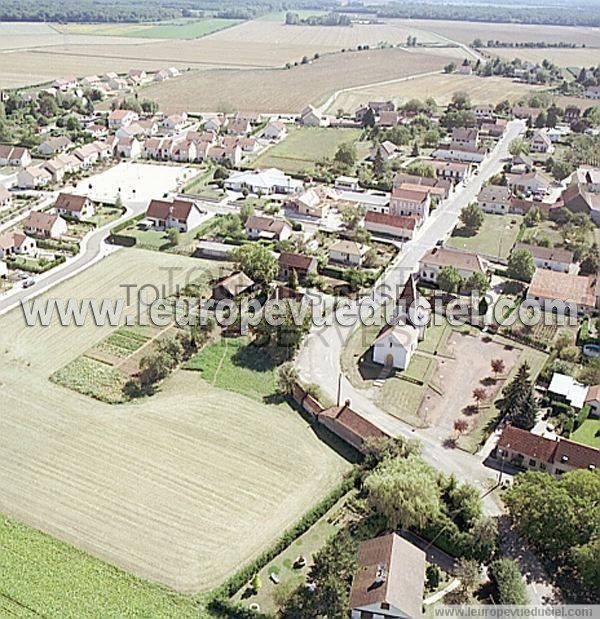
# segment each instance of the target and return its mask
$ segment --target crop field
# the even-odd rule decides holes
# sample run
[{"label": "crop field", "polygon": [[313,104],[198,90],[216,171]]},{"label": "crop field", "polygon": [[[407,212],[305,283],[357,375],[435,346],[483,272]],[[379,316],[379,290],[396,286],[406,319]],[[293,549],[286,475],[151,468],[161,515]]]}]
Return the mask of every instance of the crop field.
[{"label": "crop field", "polygon": [[143,96],[156,100],[160,106],[175,111],[187,111],[215,110],[226,104],[237,110],[266,112],[297,112],[310,103],[316,104],[323,103],[336,90],[442,69],[447,60],[440,56],[417,52],[411,53],[401,49],[387,49],[339,54],[323,57],[311,64],[306,64],[287,70],[227,70],[195,71],[176,81],[150,85],[142,90]]},{"label": "crop field", "polygon": [[261,168],[277,167],[289,173],[297,173],[303,170],[310,170],[317,162],[326,158],[332,158],[340,145],[347,142],[355,142],[361,136],[361,130],[357,129],[301,128],[297,128],[289,133],[285,140],[270,148],[253,162],[252,167]]},{"label": "crop field", "polygon": [[507,60],[511,60],[515,58],[535,63],[540,63],[546,58],[561,67],[588,67],[597,63],[600,56],[600,48],[587,48],[575,49],[527,49],[521,48],[517,49],[509,48],[497,49],[489,50],[491,53]]},{"label": "crop field", "polygon": [[449,103],[454,93],[458,91],[467,91],[473,103],[498,102],[505,99],[513,101],[523,98],[542,88],[514,82],[508,79],[497,77],[484,78],[475,76],[451,75],[439,75],[419,77],[405,81],[345,92],[341,93],[337,99],[331,104],[328,111],[334,113],[341,108],[348,112],[354,112],[362,104],[370,100],[382,100],[393,99],[398,105],[412,98],[423,99],[429,97],[434,98],[439,105],[445,105]]},{"label": "crop field", "polygon": [[241,23],[241,20],[229,19],[219,19],[188,20],[182,20],[170,22],[139,24],[123,24],[119,23],[109,24],[69,24],[57,26],[58,31],[70,34],[82,34],[102,36],[116,36],[161,39],[195,39]]},{"label": "crop field", "polygon": [[498,40],[506,42],[520,42],[543,41],[549,43],[557,43],[564,42],[582,44],[589,46],[600,46],[600,28],[541,25],[530,25],[507,23],[491,23],[442,20],[399,20],[411,27],[424,30],[463,43],[470,44],[476,37],[485,42],[491,40]]},{"label": "crop field", "polygon": [[[31,525],[138,576],[156,581],[186,593],[211,589],[264,548],[328,491],[347,468],[346,462],[316,438],[307,423],[286,405],[268,405],[213,386],[201,379],[197,372],[175,371],[153,397],[124,405],[107,405],[50,382],[47,377],[87,351],[96,342],[116,341],[108,336],[118,330],[107,325],[60,326],[55,319],[48,327],[26,327],[20,309],[0,317],[0,388],[3,408],[0,418],[0,513]],[[194,259],[133,249],[121,250],[39,297],[61,299],[125,299],[123,284],[167,283],[166,267],[180,267],[174,274],[175,282],[184,282],[188,268],[206,268],[208,263]],[[32,596],[40,588],[31,586],[21,593]]]}]

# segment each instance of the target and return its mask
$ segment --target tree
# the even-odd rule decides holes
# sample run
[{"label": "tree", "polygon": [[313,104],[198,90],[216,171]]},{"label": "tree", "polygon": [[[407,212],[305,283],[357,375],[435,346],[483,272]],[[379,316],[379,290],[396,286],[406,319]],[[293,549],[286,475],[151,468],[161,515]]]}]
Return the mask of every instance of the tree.
[{"label": "tree", "polygon": [[458,270],[452,266],[446,266],[441,269],[438,274],[437,281],[438,285],[441,290],[450,294],[458,292],[462,284],[462,278]]},{"label": "tree", "polygon": [[248,218],[254,215],[255,210],[252,204],[245,203],[240,206],[239,215],[241,222],[245,225]]},{"label": "tree", "polygon": [[357,153],[356,148],[353,143],[342,143],[338,148],[335,155],[335,161],[349,168],[353,167],[355,165],[357,158]]},{"label": "tree", "polygon": [[426,570],[426,586],[429,591],[435,591],[439,587],[441,580],[441,569],[435,564],[428,564]]},{"label": "tree", "polygon": [[277,378],[277,387],[279,392],[286,395],[290,395],[294,387],[299,382],[299,376],[298,372],[292,363],[285,363],[278,369]]},{"label": "tree", "polygon": [[498,358],[491,360],[491,369],[495,377],[499,375],[504,373],[506,368],[505,364],[503,360],[499,358]]},{"label": "tree", "polygon": [[388,459],[405,458],[410,455],[419,456],[421,453],[421,445],[420,441],[413,439],[408,439],[401,437],[390,438],[368,437],[363,444],[363,451],[365,456],[364,463],[367,469],[372,469],[383,461]]},{"label": "tree", "polygon": [[539,208],[533,207],[528,210],[523,219],[523,223],[528,227],[533,227],[542,221],[542,214]]},{"label": "tree", "polygon": [[483,274],[478,272],[473,272],[469,277],[464,284],[464,288],[470,291],[475,291],[479,293],[479,294],[483,294],[489,290],[490,285],[487,277]]},{"label": "tree", "polygon": [[444,71],[446,74],[450,74],[455,72],[457,67],[455,63],[453,62],[450,63],[444,66]]},{"label": "tree", "polygon": [[519,368],[514,378],[503,390],[503,397],[498,407],[502,414],[515,426],[525,429],[531,429],[535,423],[537,415],[537,405],[530,376],[530,367],[526,361]]},{"label": "tree", "polygon": [[510,142],[509,147],[509,152],[514,158],[522,154],[529,154],[529,145],[526,141],[521,138],[515,138]]},{"label": "tree", "polygon": [[453,425],[454,429],[459,437],[461,435],[468,430],[469,425],[467,420],[462,418],[456,419]]},{"label": "tree", "polygon": [[166,234],[168,239],[171,246],[175,246],[179,244],[180,238],[180,233],[178,229],[174,228],[169,228]]},{"label": "tree", "polygon": [[456,597],[452,598],[452,602],[465,603],[472,595],[480,580],[480,571],[478,563],[476,561],[459,558],[456,564],[454,572],[455,577],[460,580],[460,584],[455,591]]},{"label": "tree", "polygon": [[471,101],[470,97],[468,93],[464,91],[458,91],[453,94],[451,102],[452,107],[458,110],[469,110],[471,107]]},{"label": "tree", "polygon": [[600,271],[600,250],[597,243],[593,243],[589,251],[581,262],[580,265],[580,274],[585,275],[597,275]]},{"label": "tree", "polygon": [[411,152],[411,156],[414,157],[418,157],[419,155],[419,147],[417,142],[416,140],[413,144],[413,146]]},{"label": "tree", "polygon": [[507,272],[509,277],[525,282],[530,282],[536,269],[534,258],[530,250],[526,249],[514,249],[509,256]]},{"label": "tree", "polygon": [[251,581],[251,587],[254,592],[254,593],[258,593],[261,590],[262,586],[262,581],[259,574],[257,572],[253,577]]},{"label": "tree", "polygon": [[172,358],[167,354],[163,352],[154,352],[146,355],[141,358],[139,365],[139,381],[142,389],[147,389],[167,376],[172,367]]},{"label": "tree", "polygon": [[363,127],[371,127],[371,128],[375,126],[377,121],[374,111],[370,106],[366,111],[363,117],[362,123]]},{"label": "tree", "polygon": [[293,290],[297,290],[299,285],[298,275],[295,269],[291,269],[288,280],[288,286]]},{"label": "tree", "polygon": [[399,527],[406,529],[414,526],[422,527],[440,511],[440,494],[435,471],[420,458],[410,454],[406,459],[392,459],[383,461],[365,480],[364,485],[369,503],[374,510],[386,518],[389,527],[395,529]]},{"label": "tree", "polygon": [[472,395],[476,403],[477,408],[478,410],[481,403],[481,402],[485,400],[487,396],[487,391],[483,388],[477,388],[473,390]]},{"label": "tree", "polygon": [[424,161],[414,161],[406,167],[406,172],[411,175],[424,177],[429,178],[436,178],[436,170],[434,166]]},{"label": "tree", "polygon": [[264,287],[269,285],[277,275],[279,269],[277,260],[267,248],[258,244],[248,244],[235,249],[232,253],[234,260],[239,264],[239,268],[249,277],[257,283]]},{"label": "tree", "polygon": [[373,160],[373,164],[372,168],[373,170],[373,174],[376,179],[381,179],[385,177],[387,173],[388,168],[387,163],[383,158],[380,149],[377,149],[375,156]]},{"label": "tree", "polygon": [[475,231],[479,229],[483,223],[484,219],[484,214],[480,207],[475,203],[470,203],[461,210],[460,219],[464,226],[471,231]]},{"label": "tree", "polygon": [[492,563],[489,570],[490,576],[496,587],[498,596],[496,602],[502,605],[527,605],[529,602],[525,584],[518,565],[516,561],[507,557],[496,560]]}]

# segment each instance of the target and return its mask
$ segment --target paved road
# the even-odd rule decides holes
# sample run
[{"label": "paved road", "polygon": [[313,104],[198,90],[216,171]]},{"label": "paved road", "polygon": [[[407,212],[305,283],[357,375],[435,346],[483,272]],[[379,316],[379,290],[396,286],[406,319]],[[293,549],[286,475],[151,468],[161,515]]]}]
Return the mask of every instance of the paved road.
[{"label": "paved road", "polygon": [[[476,198],[483,183],[502,168],[502,159],[508,156],[508,144],[526,128],[522,121],[512,121],[508,126],[503,138],[481,168],[479,174],[471,179],[466,187],[460,187],[456,194],[435,210],[414,241],[407,243],[393,264],[383,276],[382,282],[390,286],[402,287],[411,272],[416,271],[421,257],[441,239],[449,235],[457,222],[461,209]],[[418,438],[422,441],[424,457],[430,464],[447,473],[455,473],[459,478],[477,484],[482,491],[487,490],[489,479],[495,477],[494,473],[482,466],[482,456],[472,455],[457,449],[446,449],[438,442],[385,412],[372,402],[364,391],[355,388],[342,376],[342,400],[350,399],[356,411],[392,435]],[[342,326],[334,320],[333,325],[313,329],[300,352],[297,363],[300,374],[305,380],[319,384],[323,392],[331,399],[335,400],[339,376],[341,372],[340,357],[344,343],[356,327],[356,323],[351,326]],[[493,499],[487,498],[486,507],[489,513],[498,514],[500,509]],[[355,312],[355,304],[349,312]]]}]

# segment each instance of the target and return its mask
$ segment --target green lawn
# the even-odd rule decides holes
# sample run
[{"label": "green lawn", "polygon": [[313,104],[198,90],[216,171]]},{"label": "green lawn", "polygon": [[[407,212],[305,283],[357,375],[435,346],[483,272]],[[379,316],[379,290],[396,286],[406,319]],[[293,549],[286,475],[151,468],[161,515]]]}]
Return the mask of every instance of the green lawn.
[{"label": "green lawn", "polygon": [[447,245],[458,249],[464,249],[494,257],[507,258],[514,243],[516,241],[522,219],[519,215],[503,215],[485,214],[483,224],[476,234],[471,236],[461,227],[456,228],[452,237],[448,240]]},{"label": "green lawn", "polygon": [[252,167],[257,168],[263,168],[276,167],[288,173],[298,173],[302,171],[312,169],[318,161],[328,158],[333,158],[339,146],[343,143],[357,141],[362,133],[360,129],[347,129],[313,128],[303,127],[291,130],[287,138],[269,149],[261,155],[253,162]]},{"label": "green lawn", "polygon": [[548,220],[544,220],[529,228],[525,228],[523,236],[523,242],[534,244],[541,241],[543,239],[548,239],[552,246],[563,245],[563,239],[558,226],[553,222]]},{"label": "green lawn", "polygon": [[135,238],[137,248],[158,251],[163,251],[169,249],[176,251],[178,247],[184,247],[192,245],[198,231],[199,227],[185,233],[180,233],[178,246],[172,247],[165,231],[149,230],[140,230],[135,223],[134,225],[124,229],[118,234]]},{"label": "green lawn", "polygon": [[571,436],[571,440],[591,446],[600,449],[600,419],[587,419],[582,424]]},{"label": "green lawn", "polygon": [[86,220],[95,223],[99,228],[110,222],[117,220],[122,215],[123,211],[120,209],[112,207],[103,206],[96,209],[93,216]]},{"label": "green lawn", "polygon": [[203,378],[214,386],[241,394],[260,401],[276,392],[276,370],[264,353],[263,349],[252,345],[247,337],[224,338],[215,343],[208,345],[188,361],[182,368],[200,372]]},{"label": "green lawn", "polygon": [[8,518],[0,514],[0,545],[2,549],[0,577],[0,612],[1,616],[82,618],[105,617],[196,617],[202,616],[193,598],[181,595],[155,584],[144,581],[105,563],[63,542]]}]

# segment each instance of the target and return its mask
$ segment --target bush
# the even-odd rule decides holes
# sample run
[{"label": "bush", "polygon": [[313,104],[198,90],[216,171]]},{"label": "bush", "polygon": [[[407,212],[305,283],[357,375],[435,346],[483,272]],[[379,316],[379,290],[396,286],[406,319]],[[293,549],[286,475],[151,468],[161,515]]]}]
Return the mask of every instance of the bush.
[{"label": "bush", "polygon": [[502,605],[528,605],[528,598],[524,581],[517,563],[513,560],[508,558],[502,558],[492,563],[490,567],[490,576],[496,587],[498,596],[497,602]]},{"label": "bush", "polygon": [[590,405],[586,403],[582,409],[581,409],[574,422],[574,430],[578,429],[589,416],[590,412]]}]

